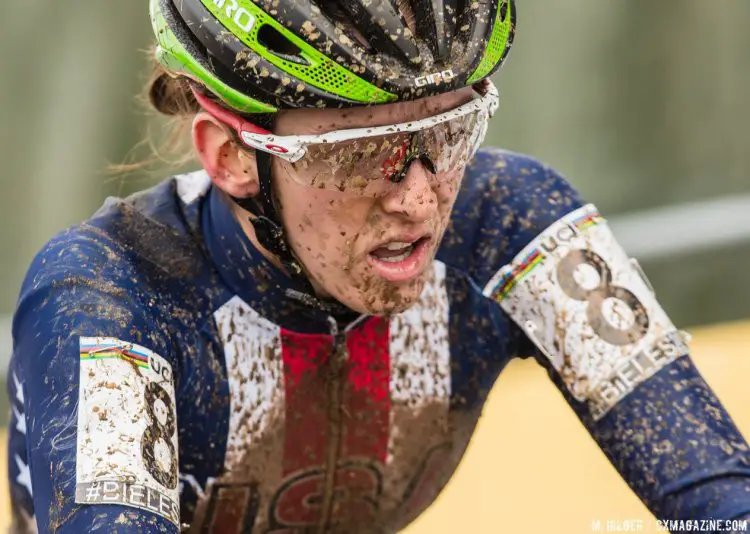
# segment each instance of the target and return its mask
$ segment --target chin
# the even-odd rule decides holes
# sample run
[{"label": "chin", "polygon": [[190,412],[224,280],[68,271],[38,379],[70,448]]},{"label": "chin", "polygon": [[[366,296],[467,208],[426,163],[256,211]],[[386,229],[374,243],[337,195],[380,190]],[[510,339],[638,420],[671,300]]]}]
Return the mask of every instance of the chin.
[{"label": "chin", "polygon": [[419,300],[425,283],[424,276],[422,276],[417,279],[406,284],[400,285],[393,285],[389,284],[381,288],[377,291],[369,291],[361,295],[357,302],[345,303],[351,308],[358,312],[370,315],[387,316],[398,314],[403,312],[410,308]]}]

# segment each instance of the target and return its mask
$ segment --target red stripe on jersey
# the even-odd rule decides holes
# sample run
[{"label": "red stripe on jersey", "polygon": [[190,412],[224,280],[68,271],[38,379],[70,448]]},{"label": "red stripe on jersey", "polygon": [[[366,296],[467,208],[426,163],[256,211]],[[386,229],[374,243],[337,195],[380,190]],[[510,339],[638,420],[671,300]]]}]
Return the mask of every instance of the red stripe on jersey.
[{"label": "red stripe on jersey", "polygon": [[303,470],[323,467],[325,460],[328,424],[327,389],[325,367],[333,349],[333,342],[330,336],[316,335],[305,335],[282,330],[281,335],[283,365],[285,384],[285,429],[283,471],[283,477]]},{"label": "red stripe on jersey", "polygon": [[258,500],[257,489],[253,486],[246,486],[218,485],[212,487],[212,491],[207,520],[200,532],[207,534],[211,533],[232,534],[242,534],[251,531],[258,506]]},{"label": "red stripe on jersey", "polygon": [[282,330],[281,335],[285,383],[285,425],[283,475],[286,480],[272,501],[271,527],[281,529],[316,525],[320,520],[322,511],[327,449],[334,445],[340,450],[334,480],[334,501],[331,521],[335,523],[374,518],[381,485],[381,469],[386,460],[389,430],[389,382],[390,374],[388,321],[374,317],[347,335],[348,357],[341,376],[341,444],[329,443],[329,401],[328,364],[334,346],[331,336],[304,335]]},{"label": "red stripe on jersey", "polygon": [[372,318],[351,334],[347,341],[347,347],[349,354],[349,366],[348,379],[344,391],[344,436],[342,446],[342,458],[366,458],[384,464],[386,460],[389,432],[389,422],[390,402],[389,389],[390,369],[388,320],[381,318]]}]

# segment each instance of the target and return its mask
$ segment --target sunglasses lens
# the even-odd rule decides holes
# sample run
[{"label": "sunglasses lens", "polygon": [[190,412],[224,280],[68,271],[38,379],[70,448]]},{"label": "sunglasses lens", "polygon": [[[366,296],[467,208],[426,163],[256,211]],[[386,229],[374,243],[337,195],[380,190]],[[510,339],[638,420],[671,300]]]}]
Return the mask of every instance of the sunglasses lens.
[{"label": "sunglasses lens", "polygon": [[477,134],[482,126],[482,122],[486,120],[486,114],[477,112],[446,122],[424,131],[421,135],[422,148],[430,157],[434,163],[436,179],[440,181],[456,178],[456,171],[463,170],[472,156],[481,137]]},{"label": "sunglasses lens", "polygon": [[362,138],[340,142],[307,145],[306,155],[299,161],[289,164],[292,168],[289,174],[298,183],[306,187],[334,190],[364,196],[381,197],[393,189],[394,185],[390,178],[401,174],[412,150],[412,139],[414,135],[415,150],[426,153],[434,164],[434,178],[438,181],[453,179],[462,171],[474,151],[479,136],[476,131],[482,128],[481,120],[486,120],[486,113],[477,111],[458,118],[443,122],[415,133],[395,133],[382,136]]},{"label": "sunglasses lens", "polygon": [[392,134],[384,136],[356,139],[342,142],[308,145],[306,155],[300,160],[292,164],[294,179],[301,185],[314,188],[334,190],[365,196],[380,196],[386,194],[393,187],[385,178],[399,171],[399,166],[403,166],[404,160],[409,147],[410,138],[408,134]]}]

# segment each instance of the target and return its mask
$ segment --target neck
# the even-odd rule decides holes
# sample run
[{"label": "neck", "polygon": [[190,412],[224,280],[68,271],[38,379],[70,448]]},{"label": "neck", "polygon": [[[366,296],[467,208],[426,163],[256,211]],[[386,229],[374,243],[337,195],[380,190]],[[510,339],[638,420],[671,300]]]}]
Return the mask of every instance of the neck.
[{"label": "neck", "polygon": [[[255,215],[244,209],[235,202],[229,202],[233,215],[254,247],[258,251],[272,264],[286,275],[289,276],[289,274],[278,257],[262,246],[257,238],[254,228],[250,221]],[[330,299],[331,295],[322,288],[315,279],[308,276],[309,279],[315,292],[315,296],[321,299]]]},{"label": "neck", "polygon": [[242,208],[235,202],[228,202],[233,215],[238,222],[252,244],[264,257],[276,267],[287,274],[281,262],[277,256],[273,254],[261,245],[258,240],[253,226],[249,221],[256,216]]}]

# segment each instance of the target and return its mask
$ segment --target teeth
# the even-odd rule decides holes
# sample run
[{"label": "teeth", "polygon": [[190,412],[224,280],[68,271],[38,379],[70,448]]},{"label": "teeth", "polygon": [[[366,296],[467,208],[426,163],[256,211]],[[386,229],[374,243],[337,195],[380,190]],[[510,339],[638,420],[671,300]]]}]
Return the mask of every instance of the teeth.
[{"label": "teeth", "polygon": [[412,243],[402,242],[390,242],[383,247],[384,248],[385,248],[392,251],[403,249],[412,246]]},{"label": "teeth", "polygon": [[410,249],[405,252],[404,253],[397,256],[387,257],[377,258],[380,259],[378,260],[383,262],[394,263],[399,262],[404,260],[412,253],[411,249]]}]

